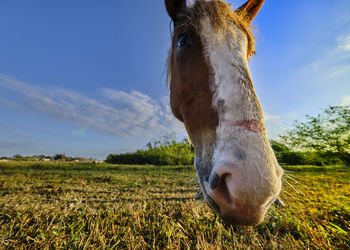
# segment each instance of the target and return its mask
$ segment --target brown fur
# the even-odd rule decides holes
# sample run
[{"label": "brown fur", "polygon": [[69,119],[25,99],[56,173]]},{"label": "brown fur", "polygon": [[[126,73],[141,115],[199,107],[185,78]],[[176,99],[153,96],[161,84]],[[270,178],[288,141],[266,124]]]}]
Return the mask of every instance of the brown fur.
[{"label": "brown fur", "polygon": [[[245,32],[248,38],[248,49],[247,58],[255,52],[254,37],[250,29],[250,24],[245,18],[245,12],[233,12],[229,5],[222,1],[212,1],[198,0],[190,7],[184,8],[181,12],[177,14],[174,23],[174,31],[172,37],[172,46],[169,52],[167,65],[168,69],[167,80],[170,87],[170,101],[172,110],[175,116],[184,123],[193,143],[196,144],[195,134],[201,134],[201,130],[212,131],[218,126],[218,119],[217,114],[212,105],[212,92],[209,85],[212,70],[208,66],[205,59],[203,47],[199,34],[201,27],[200,21],[203,17],[208,16],[217,32],[222,35],[228,30],[234,34],[233,24],[237,25],[241,30]],[[178,36],[184,33],[189,33],[193,37],[196,47],[189,52],[182,54],[176,51]]]},{"label": "brown fur", "polygon": [[[178,34],[178,30],[181,30],[181,27],[192,26],[194,30],[198,33],[201,28],[200,22],[202,17],[207,16],[210,18],[215,29],[220,33],[224,34],[227,29],[234,34],[235,33],[232,27],[232,22],[236,25],[243,31],[244,31],[248,38],[248,45],[247,54],[248,60],[251,55],[255,54],[255,38],[251,30],[250,20],[247,16],[247,12],[242,10],[238,11],[232,11],[231,6],[221,0],[215,1],[196,0],[192,7],[185,8],[177,17],[177,21],[174,25],[174,32],[172,38],[174,39]],[[172,76],[171,75],[171,71],[172,67],[171,62],[171,48],[169,55],[167,66],[168,66],[168,77]],[[169,84],[170,78],[167,81]]]},{"label": "brown fur", "polygon": [[[213,94],[209,86],[211,74],[210,75],[211,70],[206,62],[203,52],[204,50],[200,37],[195,31],[192,26],[183,26],[176,31],[180,34],[184,32],[191,34],[193,41],[193,46],[190,50],[178,52],[173,48],[170,58],[170,63],[174,66],[171,77],[170,92],[170,102],[173,113],[179,120],[183,121],[192,141],[195,146],[197,141],[196,136],[200,137],[200,134],[209,130],[214,131],[218,124],[218,119],[217,114],[212,105],[212,96]],[[177,48],[176,39],[174,39],[172,47]]]}]

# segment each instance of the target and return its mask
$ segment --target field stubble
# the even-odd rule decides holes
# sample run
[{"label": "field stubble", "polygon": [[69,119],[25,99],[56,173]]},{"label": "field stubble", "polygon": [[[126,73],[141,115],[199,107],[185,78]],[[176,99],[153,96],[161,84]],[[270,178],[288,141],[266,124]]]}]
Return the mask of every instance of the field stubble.
[{"label": "field stubble", "polygon": [[148,248],[163,249],[196,248],[200,249],[293,248],[349,248],[350,212],[350,173],[348,167],[285,166],[286,172],[281,196],[285,203],[286,207],[273,207],[268,213],[264,223],[256,227],[237,227],[224,225],[220,219],[212,213],[206,205],[199,201],[193,201],[199,188],[193,166],[124,166],[104,164],[50,163],[26,162],[0,162],[0,248],[114,248],[143,249]]}]

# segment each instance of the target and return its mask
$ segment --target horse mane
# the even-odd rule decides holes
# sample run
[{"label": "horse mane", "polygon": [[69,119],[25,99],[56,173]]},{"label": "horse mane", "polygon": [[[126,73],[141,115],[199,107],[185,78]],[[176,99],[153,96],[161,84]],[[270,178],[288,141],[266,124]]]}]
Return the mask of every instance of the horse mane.
[{"label": "horse mane", "polygon": [[[250,56],[255,54],[255,38],[251,30],[252,26],[250,24],[247,20],[245,12],[232,11],[231,7],[232,6],[221,0],[215,0],[211,1],[203,0],[196,0],[193,4],[178,15],[178,21],[175,27],[174,26],[175,30],[171,37],[173,37],[176,30],[183,26],[191,26],[199,33],[201,29],[201,21],[203,17],[208,17],[212,24],[215,30],[220,34],[224,35],[228,29],[233,35],[236,35],[235,31],[232,26],[232,22],[247,35],[248,40],[247,57],[249,58]],[[171,76],[171,70],[172,66],[171,64],[172,46],[169,51],[167,62],[167,82],[169,86]]]}]

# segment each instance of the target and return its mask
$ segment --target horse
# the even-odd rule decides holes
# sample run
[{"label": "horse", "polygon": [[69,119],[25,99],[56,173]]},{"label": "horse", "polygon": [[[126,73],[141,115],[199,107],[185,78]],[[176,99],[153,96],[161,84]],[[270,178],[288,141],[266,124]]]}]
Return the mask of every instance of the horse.
[{"label": "horse", "polygon": [[220,0],[197,0],[189,4],[184,0],[165,0],[165,6],[172,23],[171,46],[169,53],[167,67],[167,80],[170,91],[170,106],[175,117],[183,123],[193,145],[195,153],[194,163],[199,181],[200,190],[205,201],[219,216],[225,223],[233,225],[257,225],[262,223],[269,207],[277,199],[282,187],[282,179],[283,171],[277,161],[268,139],[261,105],[256,95],[248,66],[249,59],[255,52],[255,41],[251,29],[251,23],[263,5],[264,0],[250,0],[237,9],[233,11],[230,5]]}]

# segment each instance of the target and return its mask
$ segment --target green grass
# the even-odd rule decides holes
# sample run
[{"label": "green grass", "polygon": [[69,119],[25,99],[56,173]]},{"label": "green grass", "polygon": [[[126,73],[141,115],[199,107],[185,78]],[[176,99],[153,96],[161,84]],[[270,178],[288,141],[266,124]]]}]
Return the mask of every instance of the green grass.
[{"label": "green grass", "polygon": [[286,171],[282,196],[286,207],[273,207],[269,212],[264,223],[256,227],[236,227],[224,225],[220,219],[212,213],[206,205],[194,199],[198,186],[193,166],[120,166],[105,164],[41,163],[29,162],[0,162],[0,248],[116,248],[143,249],[147,248],[170,249],[196,248],[200,249],[269,248],[349,248],[350,214],[349,216],[350,178],[350,169],[345,167],[285,166]]}]

